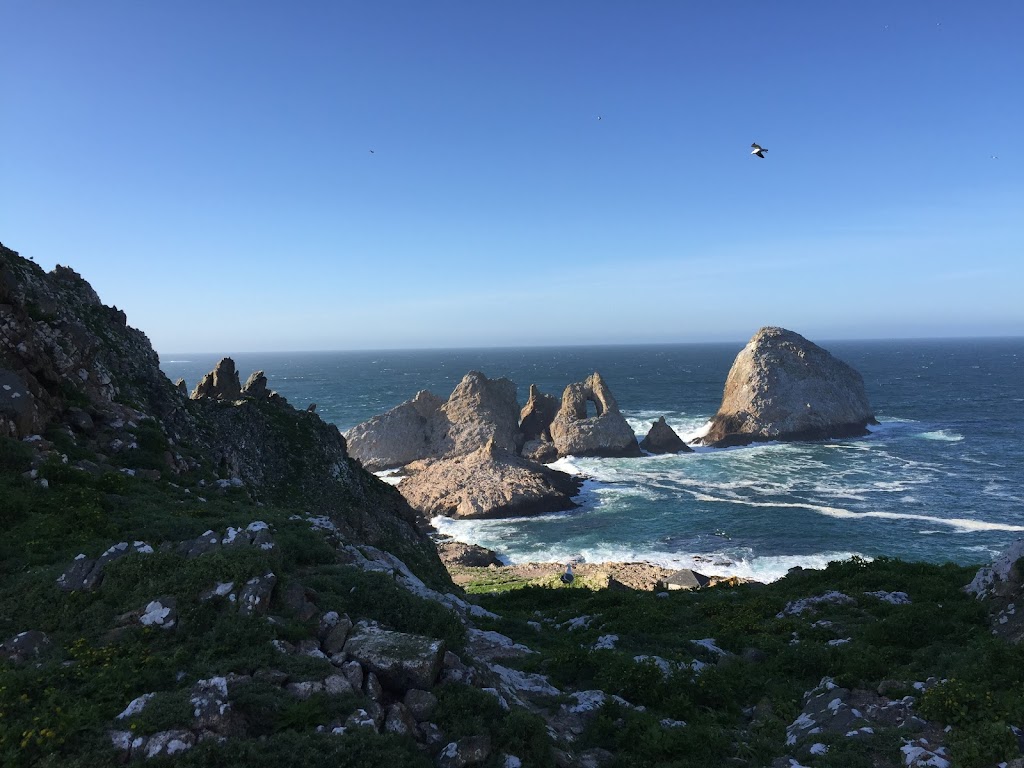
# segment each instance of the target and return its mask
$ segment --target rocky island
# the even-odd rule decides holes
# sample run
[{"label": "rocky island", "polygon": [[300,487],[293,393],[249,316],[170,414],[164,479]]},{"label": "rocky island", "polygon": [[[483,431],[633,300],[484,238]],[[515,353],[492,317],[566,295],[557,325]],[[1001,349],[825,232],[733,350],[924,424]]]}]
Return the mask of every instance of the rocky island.
[{"label": "rocky island", "polygon": [[[649,570],[655,590],[612,567],[584,567],[570,586],[557,573],[503,571],[485,557],[459,573],[457,586],[396,489],[370,474],[335,427],[312,412],[295,410],[257,371],[243,383],[227,357],[190,394],[159,371],[159,361],[143,332],[102,302],[86,281],[64,266],[49,273],[0,245],[0,765],[99,768],[113,765],[344,768],[847,767],[1020,766],[1024,722],[1020,541],[987,568],[857,559],[794,572],[770,585],[719,583]],[[524,422],[507,385],[475,374],[458,387],[455,403],[422,395],[389,421],[419,437],[413,449],[382,436],[374,451],[396,465],[424,461],[422,472],[451,472],[451,491],[428,502],[457,509],[474,501],[459,489],[458,466],[518,467],[527,442],[585,441],[616,426],[553,427],[558,417],[539,392]],[[600,383],[593,376],[555,411],[572,420],[580,397],[599,397]]]}]

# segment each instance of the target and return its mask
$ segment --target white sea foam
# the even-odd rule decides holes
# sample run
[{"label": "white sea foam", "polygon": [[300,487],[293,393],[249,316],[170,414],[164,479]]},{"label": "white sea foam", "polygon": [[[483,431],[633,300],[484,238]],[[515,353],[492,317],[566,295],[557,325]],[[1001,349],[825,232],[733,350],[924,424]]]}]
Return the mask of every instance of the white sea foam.
[{"label": "white sea foam", "polygon": [[920,433],[915,436],[924,439],[949,442],[959,442],[963,440],[964,436],[958,433],[952,432],[948,430],[940,429],[938,430]]},{"label": "white sea foam", "polygon": [[916,520],[951,526],[959,532],[992,531],[1024,531],[1024,526],[1015,525],[962,518],[944,518],[935,516],[877,511],[857,512],[841,508],[808,503],[788,502],[758,502],[733,498],[724,499],[701,493],[693,493],[694,497],[701,501],[730,503],[756,507],[805,509],[826,516],[844,519],[861,519],[874,518]]},{"label": "white sea foam", "polygon": [[401,474],[401,469],[392,469],[375,472],[374,474],[383,481],[393,486],[397,486],[404,478],[404,474]]}]

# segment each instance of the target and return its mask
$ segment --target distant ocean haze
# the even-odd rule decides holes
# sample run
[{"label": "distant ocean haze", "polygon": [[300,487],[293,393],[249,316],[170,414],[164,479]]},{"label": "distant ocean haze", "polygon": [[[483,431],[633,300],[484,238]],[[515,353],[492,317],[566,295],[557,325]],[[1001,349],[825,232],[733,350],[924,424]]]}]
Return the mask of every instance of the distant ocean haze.
[{"label": "distant ocean haze", "polygon": [[[776,579],[793,566],[820,567],[835,558],[891,556],[910,560],[983,562],[1024,533],[1024,339],[818,342],[861,373],[879,423],[865,438],[808,443],[771,443],[731,449],[698,449],[697,453],[629,459],[562,459],[556,467],[588,476],[576,511],[525,519],[474,521],[434,520],[439,531],[494,549],[509,562],[563,561],[580,555],[589,561],[645,560],[671,567],[690,567],[705,573]],[[270,385],[299,409],[316,402],[318,414],[344,431],[428,389],[445,399],[470,369],[515,381],[522,406],[531,383],[559,397],[566,385],[599,370],[640,440],[660,415],[686,440],[697,436],[720,405],[726,375],[742,343],[606,347],[248,354],[232,354],[243,380],[253,370],[264,369]],[[163,354],[162,368],[172,380],[184,377],[190,389],[215,365],[218,355]]]}]

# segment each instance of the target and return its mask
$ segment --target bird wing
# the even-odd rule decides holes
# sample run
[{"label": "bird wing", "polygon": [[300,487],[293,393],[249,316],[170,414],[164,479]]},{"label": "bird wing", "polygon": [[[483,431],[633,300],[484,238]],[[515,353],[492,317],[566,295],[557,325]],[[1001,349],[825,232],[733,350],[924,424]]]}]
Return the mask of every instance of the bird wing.
[{"label": "bird wing", "polygon": [[755,153],[752,153],[763,159],[765,158],[764,154],[762,152],[764,151],[759,151]]}]

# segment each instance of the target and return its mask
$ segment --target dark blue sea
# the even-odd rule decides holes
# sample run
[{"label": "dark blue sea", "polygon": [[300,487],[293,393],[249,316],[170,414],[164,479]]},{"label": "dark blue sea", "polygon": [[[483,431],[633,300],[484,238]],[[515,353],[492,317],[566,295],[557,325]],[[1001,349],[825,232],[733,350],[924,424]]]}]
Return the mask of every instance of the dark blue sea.
[{"label": "dark blue sea", "polygon": [[[1024,531],[1024,338],[1009,339],[817,342],[861,372],[880,424],[866,438],[700,450],[694,454],[626,459],[563,459],[555,466],[588,477],[575,511],[538,517],[491,521],[435,521],[436,528],[457,538],[496,549],[508,562],[561,561],[580,555],[589,562],[642,560],[718,574],[775,580],[793,566],[820,567],[838,558],[890,556],[911,560],[984,563]],[[300,409],[316,402],[317,413],[343,431],[410,398],[423,388],[445,398],[470,369],[517,382],[521,406],[532,382],[553,395],[596,370],[602,374],[639,439],[660,415],[685,439],[699,434],[719,405],[727,372],[745,341],[732,344],[705,344],[468,350],[232,354],[244,379],[251,370],[264,369],[271,386]],[[183,376],[191,389],[220,355],[162,354],[162,369],[173,380]]]}]

